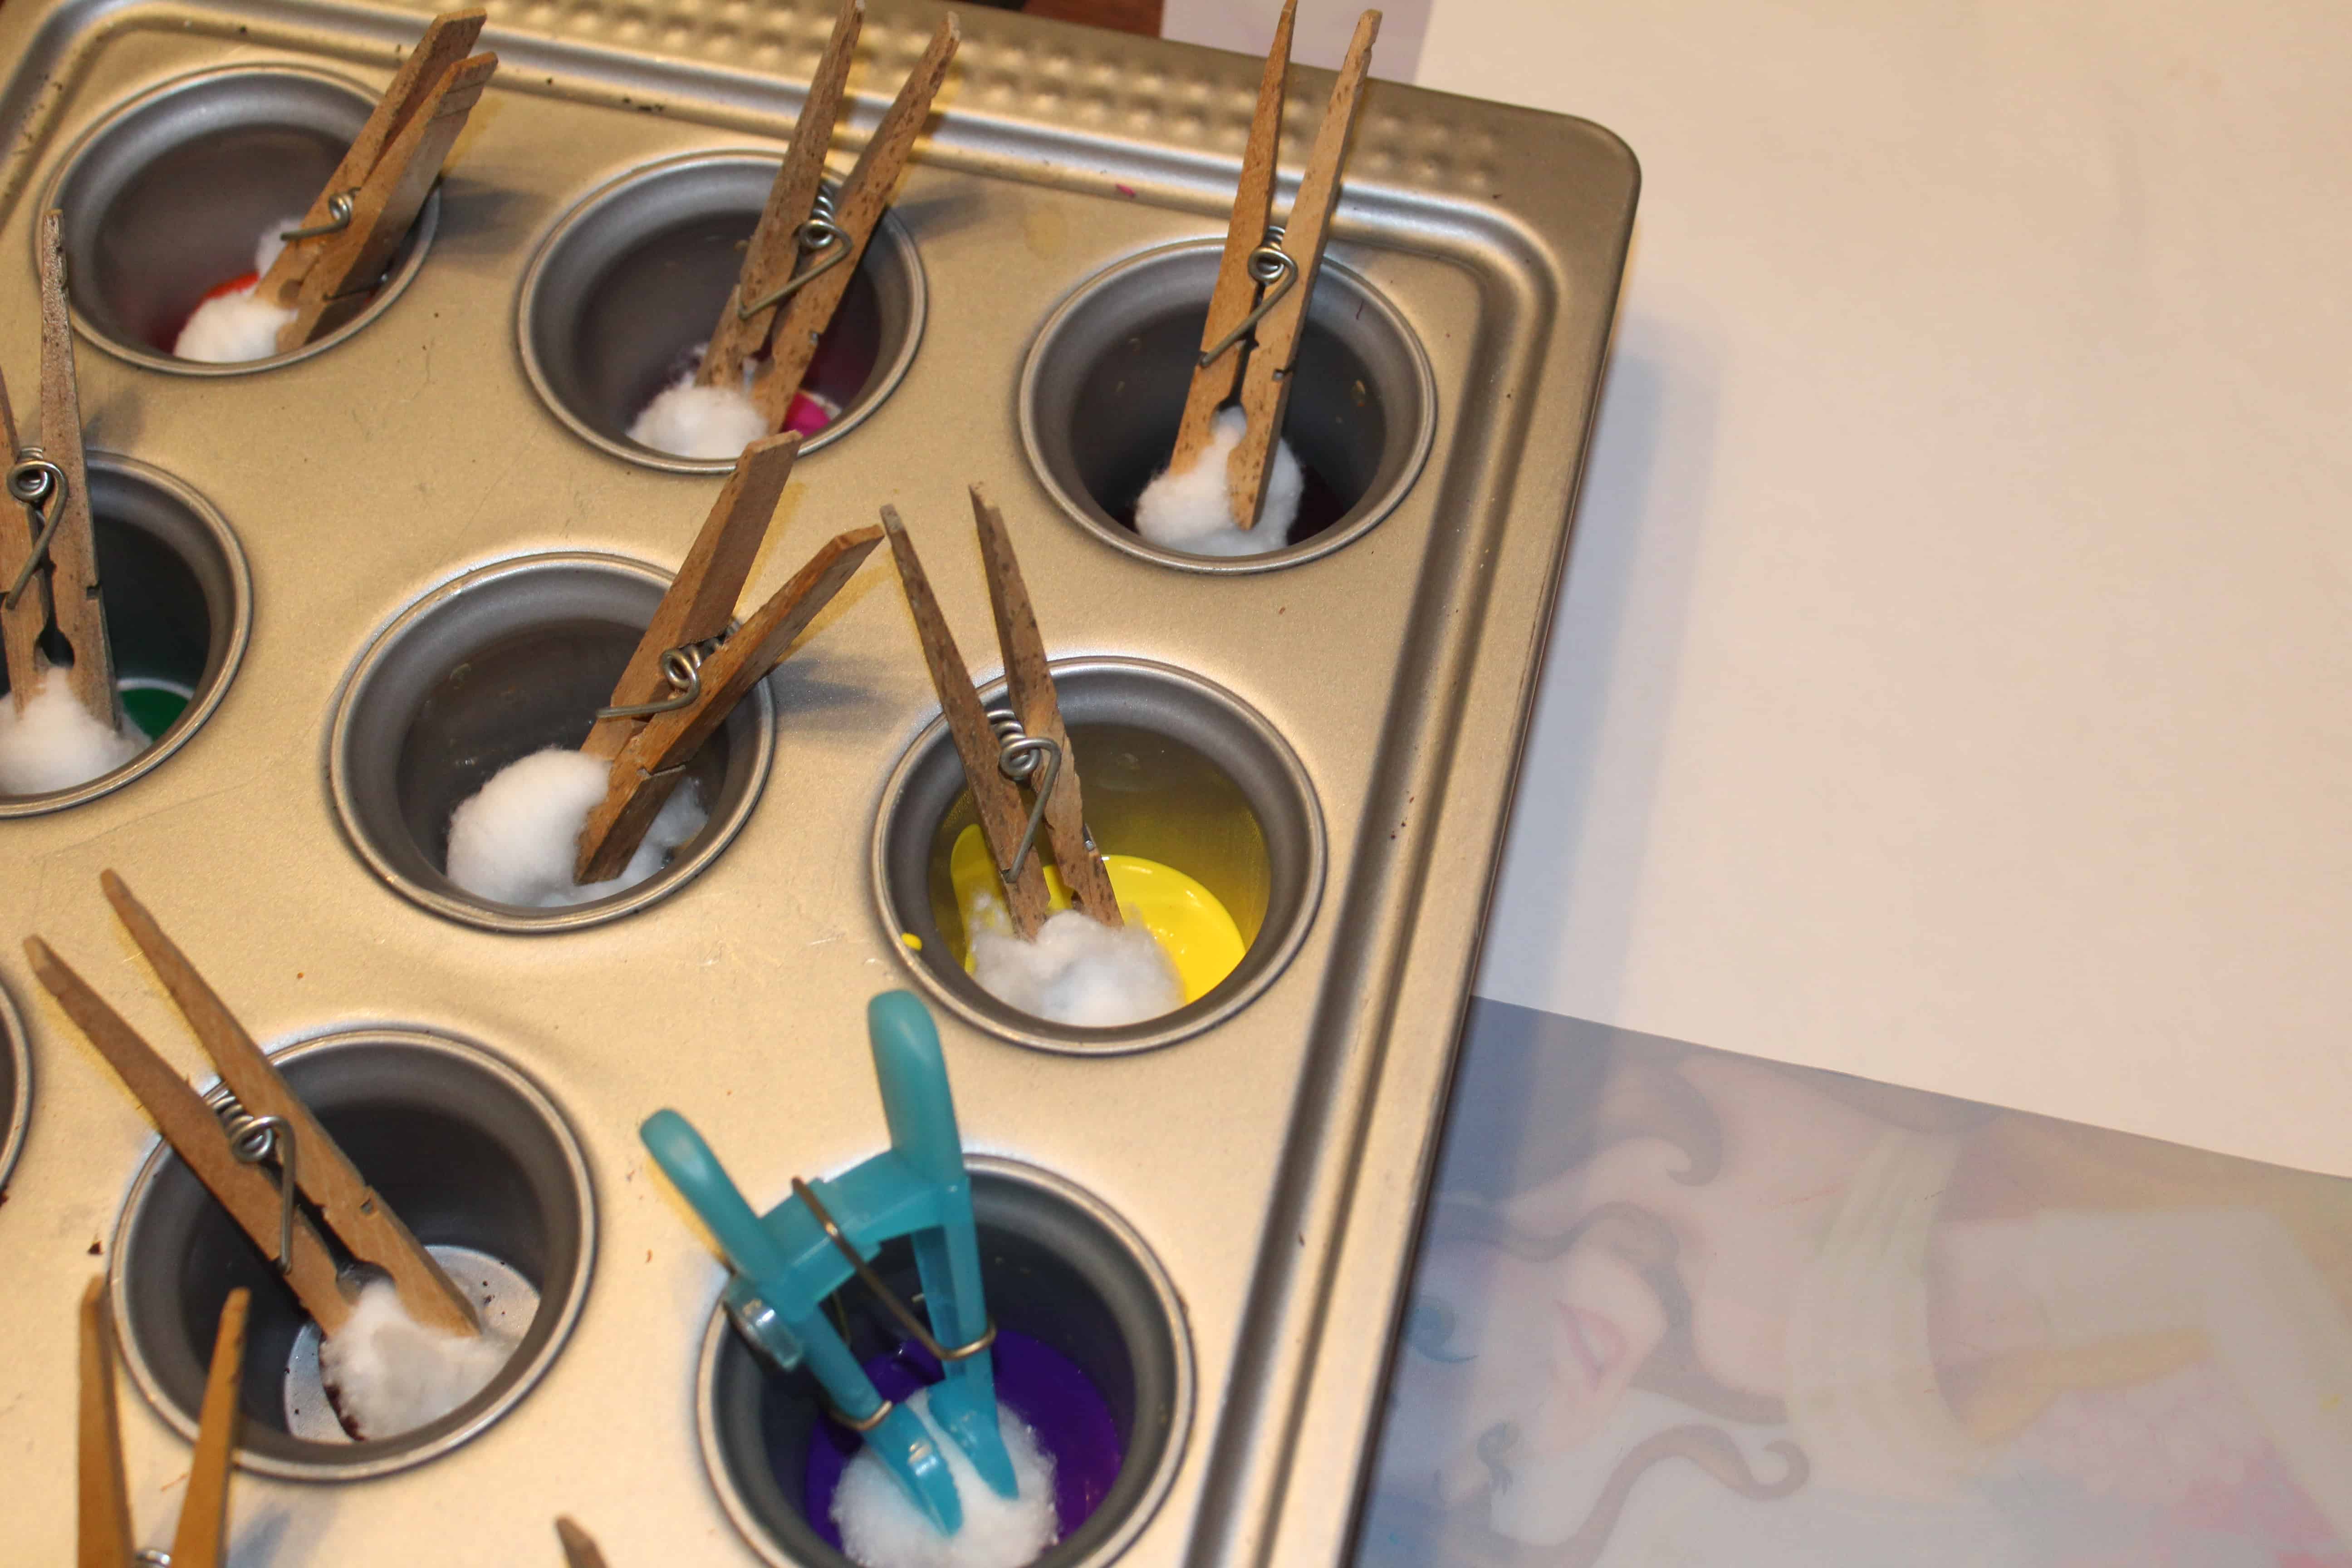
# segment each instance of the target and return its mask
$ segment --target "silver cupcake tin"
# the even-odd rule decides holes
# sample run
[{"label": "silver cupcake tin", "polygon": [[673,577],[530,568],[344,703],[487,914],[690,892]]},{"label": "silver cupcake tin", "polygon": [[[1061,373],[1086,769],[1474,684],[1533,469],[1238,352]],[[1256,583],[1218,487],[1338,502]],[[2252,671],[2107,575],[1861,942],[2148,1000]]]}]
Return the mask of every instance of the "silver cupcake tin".
[{"label": "silver cupcake tin", "polygon": [[[911,984],[939,1016],[982,1189],[1000,1201],[1005,1303],[1108,1380],[1136,1448],[1115,1509],[1052,1561],[1163,1565],[1335,1562],[1343,1555],[1568,531],[1637,187],[1626,149],[1590,124],[1377,83],[1370,89],[1290,416],[1321,508],[1289,550],[1238,563],[1168,556],[1121,526],[1176,403],[1255,87],[1255,61],[967,8],[960,60],[860,287],[841,424],[802,458],[751,593],[769,593],[823,537],[900,508],[969,653],[987,647],[988,614],[963,487],[986,482],[1013,527],[1106,836],[1200,870],[1255,939],[1233,982],[1171,1017],[1124,1031],[1062,1030],[1009,1016],[944,959],[939,884],[955,786],[907,612],[887,566],[864,572],[701,762],[712,822],[661,877],[627,895],[551,915],[468,901],[437,870],[446,805],[513,749],[563,742],[709,508],[717,478],[625,442],[625,414],[705,328],[828,25],[829,6],[500,3],[485,40],[503,63],[417,236],[362,319],[319,348],[226,373],[170,363],[154,340],[312,184],[430,7],[70,0],[1,9],[0,357],[24,390],[35,363],[34,216],[63,195],[100,528],[178,552],[198,698],[163,742],[116,778],[1,806],[0,1055],[0,1309],[16,1339],[0,1401],[12,1552],[50,1562],[72,1550],[73,1301],[93,1273],[110,1272],[129,1376],[123,1411],[139,1529],[158,1540],[177,1507],[194,1345],[247,1257],[198,1223],[186,1173],[25,969],[19,939],[38,931],[184,1068],[199,1058],[97,893],[99,870],[120,869],[260,1038],[341,1115],[410,1130],[352,1135],[417,1208],[424,1240],[491,1256],[541,1297],[526,1356],[479,1401],[408,1443],[323,1445],[295,1430],[281,1386],[301,1349],[277,1330],[248,1384],[257,1432],[234,1496],[239,1542],[271,1563],[552,1560],[551,1516],[577,1515],[615,1563],[807,1559],[743,1465],[740,1349],[713,1320],[720,1268],[635,1141],[642,1116],[670,1104],[695,1119],[757,1201],[868,1154],[885,1137],[862,1033],[867,994]],[[936,10],[876,0],[836,174],[929,36]],[[1286,146],[1294,173],[1329,79],[1298,71]],[[455,1131],[401,1096],[465,1100],[498,1128]]]}]

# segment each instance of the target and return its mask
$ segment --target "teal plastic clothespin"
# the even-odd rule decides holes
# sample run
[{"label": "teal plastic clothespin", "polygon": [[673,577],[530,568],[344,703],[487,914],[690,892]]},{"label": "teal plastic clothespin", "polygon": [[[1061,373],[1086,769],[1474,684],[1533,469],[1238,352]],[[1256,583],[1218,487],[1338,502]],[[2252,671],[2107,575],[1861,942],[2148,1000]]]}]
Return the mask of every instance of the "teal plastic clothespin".
[{"label": "teal plastic clothespin", "polygon": [[[959,1531],[963,1512],[944,1458],[913,1412],[883,1399],[823,1310],[824,1300],[855,1276],[865,1279],[902,1324],[941,1362],[945,1379],[929,1393],[929,1417],[964,1452],[988,1487],[1007,1499],[1017,1494],[1013,1467],[1000,1433],[990,1351],[995,1334],[985,1311],[969,1182],[941,1047],[932,1019],[913,994],[898,990],[874,997],[867,1009],[871,1050],[893,1147],[828,1180],[793,1184],[793,1194],[762,1215],[756,1215],[700,1135],[674,1110],[658,1110],[640,1127],[645,1146],[709,1228],[736,1274],[726,1293],[736,1321],[785,1370],[806,1362],[845,1422],[856,1429],[942,1533]],[[886,1242],[902,1236],[911,1238],[929,1323],[928,1331],[867,1265]]]}]

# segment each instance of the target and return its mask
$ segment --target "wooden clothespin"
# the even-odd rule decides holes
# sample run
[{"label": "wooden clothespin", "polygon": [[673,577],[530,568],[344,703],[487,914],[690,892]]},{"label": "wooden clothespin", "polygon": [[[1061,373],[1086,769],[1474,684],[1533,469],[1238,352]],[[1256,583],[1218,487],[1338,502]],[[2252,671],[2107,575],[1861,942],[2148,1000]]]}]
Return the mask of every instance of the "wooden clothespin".
[{"label": "wooden clothespin", "polygon": [[1286,0],[1265,66],[1244,154],[1243,172],[1197,361],[1169,467],[1172,473],[1192,469],[1211,443],[1214,419],[1238,388],[1246,425],[1228,460],[1229,508],[1234,527],[1253,529],[1262,508],[1273,456],[1286,416],[1293,367],[1337,203],[1348,146],[1381,19],[1377,9],[1362,13],[1338,76],[1279,244],[1267,234],[1296,0]]},{"label": "wooden clothespin", "polygon": [[863,0],[844,0],[781,168],[697,377],[702,384],[734,386],[746,364],[765,349],[771,357],[755,370],[751,396],[772,429],[782,429],[817,348],[892,197],[960,42],[960,24],[952,11],[943,16],[928,47],[881,120],[828,213],[818,206],[825,153],[835,127],[863,16]]},{"label": "wooden clothespin", "polygon": [[[91,1279],[81,1302],[79,1318],[79,1503],[78,1563],[80,1568],[124,1568],[135,1559],[114,1384],[110,1325],[105,1281]],[[169,1558],[174,1568],[218,1568],[226,1560],[228,1483],[239,1415],[239,1386],[251,1293],[239,1288],[227,1296],[219,1319],[182,1509]]]},{"label": "wooden clothespin", "polygon": [[42,445],[23,447],[4,382],[0,382],[0,438],[6,447],[8,499],[0,505],[0,634],[15,705],[19,712],[47,679],[48,662],[38,646],[52,628],[72,657],[65,676],[79,702],[100,723],[116,728],[119,710],[97,564],[61,244],[61,214],[53,208],[39,220],[37,252],[41,308],[39,402]]},{"label": "wooden clothespin", "polygon": [[495,54],[468,54],[485,25],[487,12],[478,9],[437,16],[402,65],[338,166],[257,289],[257,297],[298,314],[278,334],[278,352],[290,352],[335,329],[359,311],[414,223],[457,138],[498,64]]},{"label": "wooden clothespin", "polygon": [[[744,262],[719,315],[697,376],[701,384],[732,387],[740,382],[744,362],[763,352],[774,326],[781,300],[769,301],[794,276],[802,248],[819,252],[829,268],[844,254],[829,226],[812,233],[806,226],[815,214],[829,146],[864,18],[864,0],[844,0],[805,97],[782,163],[747,247]],[[746,301],[760,308],[745,310]]]},{"label": "wooden clothespin", "polygon": [[557,1516],[555,1529],[564,1552],[567,1568],[606,1568],[606,1562],[593,1536],[569,1516]]},{"label": "wooden clothespin", "polygon": [[[220,998],[112,870],[100,878],[105,895],[220,1072],[223,1082],[247,1115],[270,1126],[272,1143],[266,1152],[239,1152],[211,1105],[38,936],[26,938],[25,948],[35,973],[143,1106],[175,1152],[277,1268],[324,1335],[331,1337],[347,1322],[353,1309],[325,1237],[294,1194],[308,1198],[349,1257],[389,1274],[405,1310],[415,1321],[446,1333],[469,1336],[480,1331],[470,1303],[303,1105]],[[281,1172],[276,1182],[253,1162],[276,1156]]]},{"label": "wooden clothespin", "polygon": [[[1086,830],[1082,792],[1074,750],[1061,716],[1041,633],[1002,514],[977,484],[970,491],[1008,689],[1010,725],[985,709],[896,508],[883,507],[882,518],[932,683],[966,775],[982,832],[1005,886],[1006,902],[1015,931],[1033,939],[1051,910],[1048,892],[1034,846],[1041,823],[1074,905],[1107,926],[1123,926],[1118,900],[1099,853]],[[1024,808],[1018,784],[1025,779],[1038,793],[1034,805]]]},{"label": "wooden clothespin", "polygon": [[587,739],[583,750],[613,764],[607,794],[591,813],[581,835],[575,879],[583,884],[609,879],[623,870],[693,755],[743,697],[785,657],[793,640],[834,597],[879,542],[880,531],[869,527],[837,534],[739,627],[730,633],[735,605],[765,539],[801,442],[797,433],[759,440],[745,449]]}]

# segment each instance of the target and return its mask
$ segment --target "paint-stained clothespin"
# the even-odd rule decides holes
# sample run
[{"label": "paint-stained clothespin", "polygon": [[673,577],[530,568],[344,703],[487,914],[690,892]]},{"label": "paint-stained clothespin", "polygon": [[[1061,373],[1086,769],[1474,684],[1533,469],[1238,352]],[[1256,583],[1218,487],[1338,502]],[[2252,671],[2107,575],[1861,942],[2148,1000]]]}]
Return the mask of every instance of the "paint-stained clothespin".
[{"label": "paint-stained clothespin", "polygon": [[[113,1373],[110,1322],[105,1282],[98,1278],[86,1288],[79,1312],[79,1508],[78,1560],[79,1568],[125,1568],[134,1558]],[[172,1568],[219,1568],[226,1558],[227,1491],[240,1413],[239,1390],[250,1301],[249,1290],[231,1290],[220,1313],[181,1511],[170,1553]]]},{"label": "paint-stained clothespin", "polygon": [[[811,187],[803,208],[793,195],[793,226],[775,232],[795,237],[795,254],[787,258],[773,250],[762,266],[770,279],[783,263],[797,263],[797,240],[810,218],[822,217],[832,237],[799,274],[800,282],[780,306],[772,297],[781,282],[758,292],[748,280],[735,285],[745,297],[733,307],[761,306],[772,313],[766,334],[770,359],[751,375],[751,396],[772,430],[781,430],[824,336],[888,206],[932,106],[963,36],[953,12],[948,12],[882,119],[845,181],[831,215],[816,213],[816,188]],[[835,65],[829,48],[824,57],[838,70],[846,70],[846,47],[842,47],[842,58]],[[806,125],[817,102],[813,92],[800,117]],[[790,156],[778,181],[796,175]],[[801,124],[794,124],[792,140],[800,144]],[[824,163],[824,148],[817,146],[818,174]],[[746,258],[746,271],[760,257]],[[840,103],[840,91],[835,91],[832,103]],[[823,131],[830,142],[830,121]],[[740,374],[740,354],[734,374]]]},{"label": "paint-stained clothespin", "polygon": [[414,223],[442,166],[497,65],[495,54],[469,54],[483,27],[487,13],[478,9],[437,16],[399,68],[369,119],[256,289],[257,297],[298,313],[279,332],[278,350],[288,353],[340,326],[361,310]]},{"label": "paint-stained clothespin", "polygon": [[1217,413],[1239,391],[1245,432],[1227,460],[1228,506],[1234,527],[1248,531],[1257,521],[1286,410],[1290,376],[1337,205],[1348,147],[1381,18],[1378,10],[1363,12],[1343,60],[1285,227],[1277,235],[1269,223],[1296,0],[1288,0],[1276,26],[1246,144],[1241,179],[1199,353],[1169,467],[1173,473],[1190,470],[1209,447]]},{"label": "paint-stained clothespin", "polygon": [[[986,1486],[1004,1499],[1016,1496],[1017,1483],[998,1423],[991,1349],[997,1332],[986,1311],[970,1182],[937,1028],[919,1001],[902,990],[876,996],[867,1008],[870,1046],[892,1147],[831,1179],[793,1182],[793,1194],[762,1215],[754,1212],[700,1134],[675,1110],[659,1110],[641,1126],[641,1141],[711,1232],[735,1275],[726,1292],[731,1317],[785,1371],[805,1362],[842,1421],[857,1432],[915,1502],[944,1534],[960,1530],[963,1508],[939,1446],[910,1409],[883,1398],[824,1309],[827,1299],[856,1277],[866,1286],[902,1329],[941,1363],[943,1378],[929,1391],[929,1419],[963,1451]],[[910,1238],[927,1324],[869,1265],[887,1241]]]},{"label": "paint-stained clothespin", "polygon": [[[387,1273],[410,1317],[446,1334],[470,1336],[480,1331],[470,1303],[291,1090],[233,1014],[116,874],[109,870],[100,879],[110,902],[218,1069],[228,1098],[215,1110],[37,935],[24,942],[32,970],[150,1114],[168,1143],[277,1268],[323,1335],[331,1337],[347,1323],[353,1307],[327,1240],[296,1195],[308,1199],[347,1256]],[[275,1160],[276,1180],[260,1168],[262,1160]],[[235,1118],[242,1136],[232,1136],[226,1119]]]},{"label": "paint-stained clothespin", "polygon": [[[895,508],[883,507],[883,519],[927,666],[964,771],[981,829],[1003,883],[1007,908],[1017,935],[1033,939],[1050,911],[1049,893],[1034,845],[1042,826],[1075,907],[1112,928],[1124,924],[1107,869],[1085,826],[1082,788],[1075,753],[1061,715],[1041,633],[1002,513],[975,484],[971,496],[1008,690],[1006,708],[985,710],[910,539]],[[1025,782],[1033,788],[1034,804],[1024,808],[1019,786]]]},{"label": "paint-stained clothespin", "polygon": [[745,449],[582,749],[612,764],[607,794],[590,815],[581,836],[574,878],[583,884],[610,879],[624,869],[693,755],[740,700],[787,655],[794,639],[835,596],[880,541],[880,531],[870,527],[837,534],[740,626],[730,631],[736,604],[771,525],[801,440],[791,433],[758,440]]},{"label": "paint-stained clothespin", "polygon": [[53,630],[72,659],[63,674],[79,702],[99,722],[114,729],[120,717],[96,556],[61,242],[61,215],[53,208],[39,219],[37,248],[40,290],[41,343],[38,398],[41,444],[25,447],[4,384],[0,382],[0,441],[5,445],[7,498],[0,505],[0,634],[14,704],[20,712],[53,672],[39,645]]}]

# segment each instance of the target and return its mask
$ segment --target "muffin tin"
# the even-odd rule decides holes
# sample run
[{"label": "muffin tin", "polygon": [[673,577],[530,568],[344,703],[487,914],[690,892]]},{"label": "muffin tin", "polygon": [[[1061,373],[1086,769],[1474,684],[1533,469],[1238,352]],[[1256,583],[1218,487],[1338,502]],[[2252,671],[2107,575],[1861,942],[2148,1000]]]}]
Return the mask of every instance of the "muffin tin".
[{"label": "muffin tin", "polygon": [[[1171,1018],[1127,1031],[1065,1031],[1004,1016],[940,952],[936,872],[955,797],[911,625],[887,567],[869,565],[705,759],[713,820],[654,884],[553,918],[470,906],[438,881],[434,837],[488,710],[526,718],[566,680],[585,689],[684,552],[719,481],[625,448],[614,406],[701,315],[737,197],[781,152],[831,7],[529,0],[494,5],[485,42],[503,61],[423,226],[368,312],[329,343],[229,374],[184,374],[151,341],[189,280],[154,280],[159,230],[174,264],[222,268],[278,194],[207,205],[147,169],[211,134],[250,139],[281,110],[295,131],[380,88],[426,8],[68,0],[0,9],[0,357],[28,386],[36,345],[32,222],[56,193],[100,192],[69,218],[83,406],[94,468],[176,499],[212,547],[192,704],[163,744],[102,789],[0,804],[0,973],[31,1049],[0,1089],[40,1084],[0,1218],[0,1307],[16,1337],[0,1434],[12,1453],[12,1542],[29,1561],[72,1549],[73,1300],[93,1272],[110,1270],[136,1398],[123,1403],[138,1522],[169,1518],[185,1458],[185,1351],[246,1261],[229,1243],[152,1263],[154,1212],[187,1177],[26,972],[19,939],[38,931],[182,1064],[196,1058],[97,893],[99,870],[119,868],[299,1084],[394,1051],[488,1074],[521,1113],[490,1138],[543,1142],[440,1169],[401,1143],[475,1147],[412,1105],[360,1163],[386,1186],[456,1172],[498,1197],[495,1226],[443,1194],[414,1197],[422,1240],[495,1255],[539,1297],[528,1363],[401,1453],[323,1453],[292,1429],[280,1384],[300,1347],[257,1359],[234,1529],[280,1562],[552,1561],[551,1516],[578,1516],[614,1563],[786,1561],[793,1525],[747,1466],[740,1346],[712,1322],[721,1269],[635,1140],[644,1115],[673,1104],[711,1137],[755,1202],[866,1155],[885,1140],[863,1038],[866,996],[913,985],[939,1016],[1011,1313],[1099,1367],[1132,1444],[1120,1509],[1050,1561],[1150,1564],[1333,1561],[1342,1556],[1562,556],[1638,184],[1624,146],[1587,123],[1376,83],[1369,92],[1290,420],[1328,512],[1289,550],[1238,563],[1168,556],[1121,525],[1180,381],[1255,89],[1253,60],[966,8],[962,51],[900,195],[843,361],[845,419],[801,460],[750,594],[763,596],[824,536],[899,508],[958,628],[988,624],[964,486],[984,481],[1011,522],[1105,826],[1201,857],[1255,942],[1228,984]],[[837,174],[929,35],[934,8],[878,1],[869,11]],[[1298,71],[1286,143],[1293,173],[1329,79]],[[333,1091],[362,1122],[387,1093]],[[1062,1268],[1066,1291],[1013,1284]]]}]

